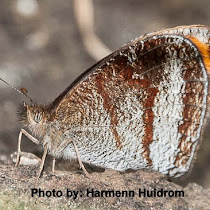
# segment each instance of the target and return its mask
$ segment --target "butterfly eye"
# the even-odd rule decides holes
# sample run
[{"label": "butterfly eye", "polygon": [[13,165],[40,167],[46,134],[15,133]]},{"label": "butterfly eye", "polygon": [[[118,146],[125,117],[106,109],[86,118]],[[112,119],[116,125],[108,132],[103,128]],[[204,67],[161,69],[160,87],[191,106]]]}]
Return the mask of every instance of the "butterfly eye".
[{"label": "butterfly eye", "polygon": [[40,113],[36,113],[34,117],[34,121],[37,123],[39,123],[42,119],[42,114]]}]

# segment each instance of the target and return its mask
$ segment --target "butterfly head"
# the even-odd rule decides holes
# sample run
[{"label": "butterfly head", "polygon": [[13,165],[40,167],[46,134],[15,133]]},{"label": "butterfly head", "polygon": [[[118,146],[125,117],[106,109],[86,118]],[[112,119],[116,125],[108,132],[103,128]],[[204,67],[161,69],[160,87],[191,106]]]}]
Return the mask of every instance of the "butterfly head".
[{"label": "butterfly head", "polygon": [[18,113],[20,121],[22,122],[24,126],[28,127],[31,131],[36,133],[39,134],[39,131],[43,130],[46,124],[47,120],[47,118],[45,112],[46,112],[44,106],[34,104],[30,105],[29,105],[24,102],[23,103],[20,107]]}]

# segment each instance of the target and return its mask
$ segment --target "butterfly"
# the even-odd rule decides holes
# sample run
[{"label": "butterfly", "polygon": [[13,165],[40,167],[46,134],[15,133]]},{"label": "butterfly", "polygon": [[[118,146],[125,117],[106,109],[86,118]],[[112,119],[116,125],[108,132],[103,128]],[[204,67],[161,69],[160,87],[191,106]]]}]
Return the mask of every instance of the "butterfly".
[{"label": "butterfly", "polygon": [[29,99],[29,103],[23,103],[19,110],[19,117],[24,126],[19,135],[16,167],[20,161],[22,133],[34,142],[42,146],[44,151],[38,175],[38,179],[42,171],[47,153],[54,157],[53,166],[54,171],[55,158],[78,159],[79,163],[85,174],[89,176],[84,166],[83,162],[106,168],[122,171],[129,169],[137,170],[143,168],[154,170],[172,177],[179,177],[188,171],[192,162],[197,146],[200,141],[203,129],[205,127],[208,102],[208,75],[210,71],[210,31],[208,27],[200,25],[192,25],[188,26],[181,26],[147,34],[133,40],[95,64],[80,76],[69,86],[51,103],[47,105],[37,104],[23,91],[19,91]]}]

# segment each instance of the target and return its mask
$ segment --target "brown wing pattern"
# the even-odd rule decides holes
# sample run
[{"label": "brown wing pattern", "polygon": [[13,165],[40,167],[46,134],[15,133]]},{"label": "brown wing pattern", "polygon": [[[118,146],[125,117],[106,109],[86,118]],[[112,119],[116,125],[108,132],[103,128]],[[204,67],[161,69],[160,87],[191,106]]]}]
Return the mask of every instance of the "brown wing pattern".
[{"label": "brown wing pattern", "polygon": [[[207,103],[208,85],[207,70],[209,55],[205,48],[208,44],[208,38],[209,34],[206,28],[194,26],[194,34],[197,29],[196,41],[193,34],[187,28],[171,29],[167,31],[168,35],[163,32],[148,35],[144,38],[137,39],[117,51],[100,62],[76,83],[57,99],[56,112],[56,119],[69,136],[77,142],[83,161],[88,161],[96,165],[120,170],[144,168],[150,168],[172,176],[179,176],[188,170],[203,127]],[[204,54],[207,58],[204,62]]]}]

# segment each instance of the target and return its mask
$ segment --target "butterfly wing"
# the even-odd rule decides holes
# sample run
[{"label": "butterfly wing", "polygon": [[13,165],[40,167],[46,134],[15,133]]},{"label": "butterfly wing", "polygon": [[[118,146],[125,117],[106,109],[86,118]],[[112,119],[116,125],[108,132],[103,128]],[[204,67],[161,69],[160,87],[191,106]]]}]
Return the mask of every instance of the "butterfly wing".
[{"label": "butterfly wing", "polygon": [[[188,170],[201,134],[201,130],[204,125],[207,105],[208,87],[209,55],[208,49],[209,33],[208,29],[200,26],[176,28],[150,34],[134,40],[101,61],[82,75],[74,84],[70,86],[53,102],[56,112],[56,120],[65,132],[66,138],[74,139],[79,149],[82,160],[100,166],[120,170],[146,168],[153,169],[172,176],[180,176]],[[69,158],[75,156],[72,148],[68,147],[65,151],[65,157]]]}]

